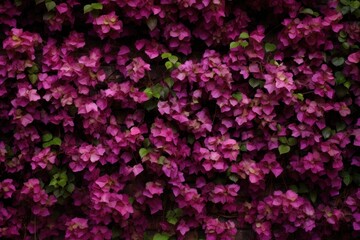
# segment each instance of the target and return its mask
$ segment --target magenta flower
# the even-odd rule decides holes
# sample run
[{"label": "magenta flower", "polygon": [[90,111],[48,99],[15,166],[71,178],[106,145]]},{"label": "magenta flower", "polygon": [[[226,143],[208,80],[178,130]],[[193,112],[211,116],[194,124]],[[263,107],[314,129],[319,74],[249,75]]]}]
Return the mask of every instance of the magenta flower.
[{"label": "magenta flower", "polygon": [[143,61],[143,59],[139,57],[135,58],[134,58],[130,64],[126,66],[126,76],[133,80],[134,82],[138,82],[141,79],[145,77],[145,75],[146,71],[150,71],[151,69],[149,64]]},{"label": "magenta flower", "polygon": [[4,198],[11,198],[14,193],[16,190],[12,179],[6,179],[1,182],[0,183],[0,195]]},{"label": "magenta flower", "polygon": [[[360,30],[357,0],[333,1],[259,0],[244,1],[206,0],[162,0],[38,1],[4,0],[0,6],[1,45],[0,60],[0,198],[0,239],[141,239],[145,238],[198,239],[224,239],[245,238],[246,232],[258,239],[327,239],[339,235],[345,239],[358,239],[360,235],[359,147],[360,143],[360,85],[359,50]],[[66,175],[54,185],[54,177],[66,171]],[[47,132],[57,136],[50,141]]]},{"label": "magenta flower", "polygon": [[79,152],[81,155],[80,157],[82,161],[87,162],[89,161],[93,163],[99,161],[100,157],[104,155],[105,151],[105,150],[102,146],[102,145],[95,146],[89,145],[84,145],[79,148]]},{"label": "magenta flower", "polygon": [[31,166],[33,170],[34,170],[39,167],[42,169],[48,168],[51,169],[52,165],[55,164],[56,159],[56,155],[55,152],[51,152],[51,149],[49,148],[45,148],[37,153],[32,159]]},{"label": "magenta flower", "polygon": [[88,234],[88,220],[83,218],[78,218],[76,217],[65,223],[65,224],[67,227],[65,237],[68,239],[77,239],[81,238],[83,239],[87,239],[89,238]]},{"label": "magenta flower", "polygon": [[109,36],[113,38],[119,36],[119,33],[121,33],[123,29],[123,24],[121,20],[118,20],[118,16],[116,15],[114,11],[113,11],[108,14],[99,16],[93,20],[93,23],[95,30],[98,34],[101,39],[108,35]]},{"label": "magenta flower", "polygon": [[39,34],[35,33],[32,33],[25,31],[22,30],[24,29],[12,28],[8,38],[3,41],[3,48],[8,51],[10,58],[14,57],[14,52],[22,53],[26,53],[28,57],[32,60],[36,59],[34,54],[35,50],[34,47],[43,42]]},{"label": "magenta flower", "polygon": [[156,182],[149,182],[147,183],[146,184],[146,188],[143,193],[144,196],[151,198],[153,198],[154,195],[161,195],[163,193],[163,189],[160,183]]}]

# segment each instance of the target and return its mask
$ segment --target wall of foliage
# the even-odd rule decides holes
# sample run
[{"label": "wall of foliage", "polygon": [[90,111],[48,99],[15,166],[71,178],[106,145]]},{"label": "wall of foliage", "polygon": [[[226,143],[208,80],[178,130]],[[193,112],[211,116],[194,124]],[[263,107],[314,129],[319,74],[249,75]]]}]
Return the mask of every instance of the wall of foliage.
[{"label": "wall of foliage", "polygon": [[302,0],[97,0],[5,0],[0,3],[0,181],[0,239],[151,239],[155,240],[182,239],[230,240],[245,229],[253,230],[255,239],[355,239],[360,237],[360,2],[356,0],[324,1]]}]

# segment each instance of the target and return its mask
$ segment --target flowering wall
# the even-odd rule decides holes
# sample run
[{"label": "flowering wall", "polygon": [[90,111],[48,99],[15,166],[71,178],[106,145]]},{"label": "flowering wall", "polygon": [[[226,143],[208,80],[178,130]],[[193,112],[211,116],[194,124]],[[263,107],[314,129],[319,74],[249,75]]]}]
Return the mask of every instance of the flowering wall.
[{"label": "flowering wall", "polygon": [[245,229],[253,231],[256,239],[355,239],[360,237],[360,69],[360,2],[356,0],[327,1],[297,0],[97,0],[3,0],[0,5],[0,144],[0,239],[152,239],[156,240],[179,239],[234,239],[237,234]]}]

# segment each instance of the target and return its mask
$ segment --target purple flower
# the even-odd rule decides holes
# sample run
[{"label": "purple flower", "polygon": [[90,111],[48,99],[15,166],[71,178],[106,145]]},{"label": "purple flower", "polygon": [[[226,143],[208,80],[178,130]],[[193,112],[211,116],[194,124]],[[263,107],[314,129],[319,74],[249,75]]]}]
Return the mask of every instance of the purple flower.
[{"label": "purple flower", "polygon": [[118,37],[120,32],[122,32],[123,24],[121,20],[118,20],[118,16],[116,15],[114,11],[113,11],[108,14],[102,15],[101,15],[93,20],[93,23],[95,30],[98,34],[101,39],[105,39],[103,38],[108,35],[113,38]]}]

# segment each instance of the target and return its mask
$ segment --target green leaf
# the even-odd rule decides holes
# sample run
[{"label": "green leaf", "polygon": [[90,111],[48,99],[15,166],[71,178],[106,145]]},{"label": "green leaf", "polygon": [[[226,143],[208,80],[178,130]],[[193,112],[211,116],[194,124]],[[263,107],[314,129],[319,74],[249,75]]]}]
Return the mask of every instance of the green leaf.
[{"label": "green leaf", "polygon": [[158,83],[157,85],[156,83],[156,85],[152,87],[152,94],[155,98],[159,99],[161,95],[162,89],[163,91],[163,87],[162,85]]},{"label": "green leaf", "polygon": [[346,129],[346,125],[345,122],[336,122],[336,131],[338,132],[342,131]]},{"label": "green leaf", "polygon": [[92,4],[88,4],[84,6],[83,11],[84,9],[84,14],[85,14],[92,11],[93,9],[91,5]]},{"label": "green leaf", "polygon": [[61,145],[62,142],[60,138],[56,137],[52,139],[54,140],[50,141],[52,142],[52,145],[62,146]]},{"label": "green leaf", "polygon": [[174,211],[177,217],[181,217],[183,214],[183,210],[181,208],[178,208],[174,209]]},{"label": "green leaf", "polygon": [[322,130],[322,136],[325,138],[323,139],[327,139],[331,136],[332,132],[331,128],[327,127],[326,128]]},{"label": "green leaf", "polygon": [[283,144],[288,144],[288,141],[286,137],[279,137],[279,141]]},{"label": "green leaf", "polygon": [[66,188],[67,192],[72,193],[74,191],[75,187],[75,185],[71,183],[67,185]]},{"label": "green leaf", "polygon": [[339,34],[340,37],[345,38],[347,35],[347,33],[343,31],[340,31]]},{"label": "green leaf", "polygon": [[53,193],[57,199],[58,198],[61,196],[61,193],[59,189],[56,189]]},{"label": "green leaf", "polygon": [[238,47],[240,44],[241,43],[237,41],[235,42],[231,42],[230,45],[230,49],[232,49]]},{"label": "green leaf", "polygon": [[164,99],[166,99],[167,98],[170,91],[171,90],[167,87],[164,87],[163,85],[161,92],[160,93],[160,97]]},{"label": "green leaf", "polygon": [[246,41],[241,41],[240,44],[244,49],[246,47],[250,44]]},{"label": "green leaf", "polygon": [[165,83],[171,88],[174,84],[174,80],[172,78],[168,77],[164,79]]},{"label": "green leaf", "polygon": [[348,94],[349,94],[349,92],[347,88],[345,86],[341,85],[342,86],[337,86],[335,89],[336,94],[339,98],[343,98],[344,97]]},{"label": "green leaf", "polygon": [[242,39],[248,39],[249,38],[249,34],[246,32],[242,32],[239,37]]},{"label": "green leaf", "polygon": [[280,145],[278,148],[278,150],[281,155],[284,154],[288,153],[290,151],[290,147],[286,145]]},{"label": "green leaf", "polygon": [[300,13],[313,15],[314,13],[314,11],[313,10],[309,8],[306,8],[302,10],[301,9]]},{"label": "green leaf", "polygon": [[168,58],[170,62],[174,64],[178,61],[178,57],[173,55],[170,55],[172,56],[168,56],[170,57]]},{"label": "green leaf", "polygon": [[351,84],[351,82],[350,81],[346,81],[344,84],[344,85],[348,90],[350,88]]},{"label": "green leaf", "polygon": [[147,155],[150,151],[149,150],[145,148],[141,148],[139,151],[139,154],[141,158],[142,158]]},{"label": "green leaf", "polygon": [[15,0],[15,5],[17,6],[21,6],[22,4],[22,0]]},{"label": "green leaf", "polygon": [[344,6],[346,7],[342,7],[341,10],[342,15],[346,15],[348,12],[349,14],[350,8],[349,6]]},{"label": "green leaf", "polygon": [[179,220],[175,217],[171,217],[167,219],[168,223],[171,223],[169,224],[175,225],[178,221]]},{"label": "green leaf", "polygon": [[44,2],[46,0],[35,0],[36,5],[37,5]]},{"label": "green leaf", "polygon": [[298,193],[298,187],[295,185],[290,185],[289,188],[293,191],[297,193]]},{"label": "green leaf", "polygon": [[271,43],[265,43],[265,51],[268,52],[272,52],[276,50],[276,45]]},{"label": "green leaf", "polygon": [[346,79],[342,72],[338,71],[336,73],[335,71],[335,76],[336,84],[339,85],[344,83],[345,81],[346,83]]},{"label": "green leaf", "polygon": [[232,96],[233,97],[238,101],[240,102],[242,99],[242,93],[240,92],[236,92],[238,93],[233,93]]},{"label": "green leaf", "polygon": [[37,65],[35,63],[34,66],[33,64],[31,68],[28,68],[28,72],[32,74],[40,72],[39,71],[39,69]]},{"label": "green leaf", "polygon": [[[147,232],[144,232],[143,239],[144,240],[152,240],[152,235]],[[115,239],[113,236],[112,239]]]},{"label": "green leaf", "polygon": [[349,43],[345,42],[344,43],[343,41],[342,46],[344,49],[349,49],[350,47]]},{"label": "green leaf", "polygon": [[343,43],[347,40],[344,38],[339,36],[338,39],[338,41],[341,43]]},{"label": "green leaf", "polygon": [[166,69],[168,69],[168,70],[172,68],[173,67],[173,63],[169,61],[168,60],[165,64]]},{"label": "green leaf", "polygon": [[157,21],[158,22],[156,17],[154,16],[152,16],[148,18],[146,22],[147,24],[147,25],[152,32],[156,27],[157,25]]},{"label": "green leaf", "polygon": [[38,81],[38,75],[36,74],[29,74],[28,77],[31,83],[34,84]]},{"label": "green leaf", "polygon": [[46,193],[53,193],[51,192],[55,191],[55,187],[53,186],[47,186],[45,189]]},{"label": "green leaf", "polygon": [[192,145],[195,141],[195,139],[194,135],[190,134],[187,135],[187,140],[188,144]]},{"label": "green leaf", "polygon": [[75,180],[75,176],[73,174],[69,173],[68,176],[69,182],[73,182]]},{"label": "green leaf", "polygon": [[43,148],[44,148],[55,145],[60,146],[61,146],[61,139],[57,137],[54,138],[50,141],[43,143]]},{"label": "green leaf", "polygon": [[170,236],[168,234],[164,233],[157,233],[153,236],[153,240],[168,240]]},{"label": "green leaf", "polygon": [[143,144],[145,147],[149,147],[151,143],[150,142],[149,138],[145,138]]},{"label": "green leaf", "polygon": [[146,88],[144,91],[144,92],[147,96],[149,99],[153,97],[153,96],[151,88]]},{"label": "green leaf", "polygon": [[52,138],[53,140],[53,135],[51,133],[47,133],[42,136],[42,140],[43,142],[47,142],[51,140]]},{"label": "green leaf", "polygon": [[147,101],[144,103],[144,108],[148,111],[150,111],[156,108],[157,106],[157,101],[153,99],[151,99]]},{"label": "green leaf", "polygon": [[167,52],[162,54],[161,55],[162,60],[163,59],[168,59],[171,55],[172,57],[172,54]]},{"label": "green leaf", "polygon": [[75,105],[70,105],[69,108],[69,113],[71,117],[75,117],[77,113],[77,107],[73,106]]},{"label": "green leaf", "polygon": [[317,193],[315,191],[311,191],[310,194],[310,199],[314,204],[316,202],[317,198]]},{"label": "green leaf", "polygon": [[112,234],[111,238],[112,237],[111,239],[113,240],[120,239],[121,233],[121,229],[117,226],[116,225],[112,227]]},{"label": "green leaf", "polygon": [[295,146],[297,144],[297,140],[295,138],[291,137],[289,138],[288,139],[288,145],[291,146]]},{"label": "green leaf", "polygon": [[352,11],[352,12],[360,7],[360,2],[358,1],[351,1],[349,5]]},{"label": "green leaf", "polygon": [[304,101],[304,97],[303,94],[299,93],[295,94],[296,98],[301,101]]},{"label": "green leaf", "polygon": [[92,3],[91,5],[92,9],[98,10],[102,10],[103,9],[103,5],[100,3]]},{"label": "green leaf", "polygon": [[300,194],[304,193],[308,193],[309,191],[308,187],[303,183],[300,183],[299,186],[298,193]]},{"label": "green leaf", "polygon": [[238,183],[239,177],[235,174],[230,174],[229,177],[230,180],[236,183],[237,181]]},{"label": "green leaf", "polygon": [[264,84],[263,81],[262,81],[258,79],[251,78],[249,81],[250,86],[254,88],[259,87],[257,86],[262,86]]},{"label": "green leaf", "polygon": [[64,171],[60,172],[60,176],[59,174],[60,179],[66,179],[67,182],[68,177],[67,179],[67,175],[66,171]]},{"label": "green leaf", "polygon": [[332,63],[333,65],[338,67],[339,66],[343,65],[345,61],[346,60],[342,57],[336,57],[332,59]]},{"label": "green leaf", "polygon": [[360,186],[360,173],[355,173],[352,175],[352,179],[354,183],[358,186]]},{"label": "green leaf", "polygon": [[320,15],[319,14],[318,12],[314,12],[313,10],[309,8],[306,8],[304,9],[299,13],[308,14],[316,17]]},{"label": "green leaf", "polygon": [[49,186],[52,186],[57,187],[57,184],[58,182],[56,178],[54,178],[50,181]]},{"label": "green leaf", "polygon": [[343,181],[346,186],[348,186],[352,181],[351,175],[348,173],[350,172],[344,171],[342,175],[343,175]]},{"label": "green leaf", "polygon": [[349,5],[349,0],[340,0],[340,2],[344,5]]},{"label": "green leaf", "polygon": [[46,2],[45,4],[48,11],[49,11],[53,10],[56,6],[56,3],[53,1],[48,1],[50,2]]},{"label": "green leaf", "polygon": [[158,164],[163,165],[166,159],[166,157],[162,156],[160,156],[158,160]]},{"label": "green leaf", "polygon": [[62,187],[65,187],[67,183],[67,177],[66,179],[64,178],[65,179],[61,179],[58,181],[58,185]]},{"label": "green leaf", "polygon": [[[356,9],[353,13],[353,14],[358,20],[360,17],[360,9]],[[356,44],[356,46],[357,46],[357,45]]]},{"label": "green leaf", "polygon": [[178,218],[176,212],[172,210],[169,210],[166,214],[167,221],[171,224],[174,225],[178,222]]},{"label": "green leaf", "polygon": [[182,64],[179,62],[177,62],[173,65],[177,68]]},{"label": "green leaf", "polygon": [[247,151],[247,147],[245,143],[242,143],[240,146],[240,151],[245,152]]}]

